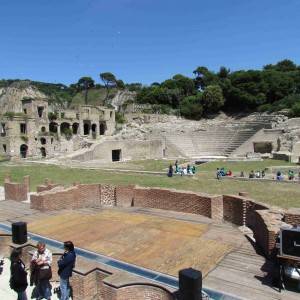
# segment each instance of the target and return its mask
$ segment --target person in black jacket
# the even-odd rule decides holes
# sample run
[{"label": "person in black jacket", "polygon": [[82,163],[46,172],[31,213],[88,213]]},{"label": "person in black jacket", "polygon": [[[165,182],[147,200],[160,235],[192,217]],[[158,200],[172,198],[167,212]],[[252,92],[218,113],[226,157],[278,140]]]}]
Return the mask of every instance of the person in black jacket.
[{"label": "person in black jacket", "polygon": [[58,261],[58,274],[60,278],[60,290],[61,296],[60,300],[65,300],[69,299],[70,295],[70,290],[69,279],[72,275],[72,271],[75,266],[76,256],[73,243],[71,241],[68,241],[64,242],[64,249],[65,251],[61,258]]},{"label": "person in black jacket", "polygon": [[26,289],[28,285],[27,280],[27,273],[25,270],[25,265],[21,259],[21,257],[22,253],[20,249],[13,249],[10,256],[11,264],[10,269],[11,273],[10,282],[10,287],[16,292],[18,296],[17,300],[27,300]]}]

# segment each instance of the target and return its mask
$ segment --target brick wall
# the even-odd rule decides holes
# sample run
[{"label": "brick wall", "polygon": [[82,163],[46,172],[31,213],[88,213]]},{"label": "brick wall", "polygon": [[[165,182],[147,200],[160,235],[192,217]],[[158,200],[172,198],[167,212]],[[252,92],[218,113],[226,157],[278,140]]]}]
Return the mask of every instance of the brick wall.
[{"label": "brick wall", "polygon": [[132,185],[128,186],[117,186],[116,189],[115,193],[116,195],[116,205],[122,207],[130,207],[133,205],[134,191],[134,186]]},{"label": "brick wall", "polygon": [[117,290],[116,296],[116,300],[127,300],[131,299],[148,300],[171,300],[175,299],[173,295],[169,292],[159,287],[148,285],[131,285],[133,286],[129,286],[123,287]]},{"label": "brick wall", "polygon": [[256,210],[253,214],[254,221],[253,222],[254,225],[252,229],[253,229],[254,238],[267,257],[273,257],[275,254],[275,249],[276,239],[280,230],[280,227],[285,224],[282,220],[283,216],[282,212],[271,210]]},{"label": "brick wall", "polygon": [[242,196],[230,195],[223,195],[223,206],[224,220],[240,226],[243,225],[244,221],[244,204],[245,198],[241,197]]},{"label": "brick wall", "polygon": [[29,176],[25,176],[22,183],[12,183],[10,177],[6,177],[5,179],[4,186],[5,200],[25,201],[27,199],[30,188],[30,178]]},{"label": "brick wall", "polygon": [[285,222],[292,225],[296,225],[300,226],[300,209],[298,208],[292,208],[285,212],[284,219]]},{"label": "brick wall", "polygon": [[152,188],[141,188],[137,187],[134,191],[134,206],[143,207],[155,208],[190,213],[199,214],[207,217],[211,217],[211,197],[198,194],[190,192],[184,192],[166,189]]}]

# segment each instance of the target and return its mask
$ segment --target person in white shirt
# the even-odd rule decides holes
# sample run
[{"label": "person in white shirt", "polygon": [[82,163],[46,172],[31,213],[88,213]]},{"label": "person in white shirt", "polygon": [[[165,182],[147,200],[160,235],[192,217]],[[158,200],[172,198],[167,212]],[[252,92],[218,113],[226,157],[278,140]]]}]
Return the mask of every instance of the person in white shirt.
[{"label": "person in white shirt", "polygon": [[37,266],[39,271],[39,274],[36,288],[37,292],[36,294],[38,300],[45,299],[50,300],[52,295],[51,290],[51,286],[49,281],[51,278],[51,272],[52,254],[46,247],[45,243],[41,242],[38,242],[37,246],[37,250],[33,254],[31,262]]}]

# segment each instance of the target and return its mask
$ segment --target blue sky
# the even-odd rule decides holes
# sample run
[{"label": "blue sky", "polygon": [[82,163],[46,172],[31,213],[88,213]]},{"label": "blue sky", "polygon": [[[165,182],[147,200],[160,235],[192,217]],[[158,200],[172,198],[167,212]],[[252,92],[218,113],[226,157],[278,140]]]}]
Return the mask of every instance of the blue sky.
[{"label": "blue sky", "polygon": [[220,66],[226,66],[232,70],[258,68],[269,63],[274,63],[287,57],[300,65],[300,0],[113,0],[1,0],[0,7],[1,14],[0,23],[0,78],[26,78],[40,81],[70,83],[75,82],[82,76],[91,76],[100,83],[99,73],[109,71],[126,82],[140,82],[147,84],[156,81],[162,81],[178,73],[190,76],[197,66],[203,65],[213,70],[218,70]]}]

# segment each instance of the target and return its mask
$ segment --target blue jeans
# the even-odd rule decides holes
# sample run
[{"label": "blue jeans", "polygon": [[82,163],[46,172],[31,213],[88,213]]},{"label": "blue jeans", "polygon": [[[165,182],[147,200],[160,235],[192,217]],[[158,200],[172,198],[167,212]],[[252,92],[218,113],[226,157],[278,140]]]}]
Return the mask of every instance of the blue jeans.
[{"label": "blue jeans", "polygon": [[70,296],[70,291],[69,278],[65,279],[64,279],[60,277],[60,286],[61,296],[60,300],[68,300]]},{"label": "blue jeans", "polygon": [[51,292],[51,288],[52,288],[50,284],[49,280],[41,280],[38,282],[37,289],[38,295],[38,299],[50,299],[52,294]]},{"label": "blue jeans", "polygon": [[18,294],[18,298],[16,299],[21,300],[27,300],[27,298],[26,291],[24,291],[16,293]]}]

